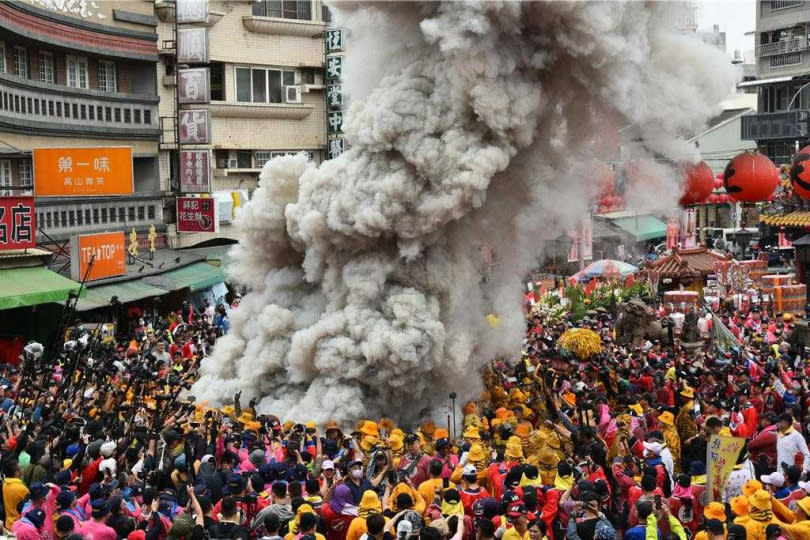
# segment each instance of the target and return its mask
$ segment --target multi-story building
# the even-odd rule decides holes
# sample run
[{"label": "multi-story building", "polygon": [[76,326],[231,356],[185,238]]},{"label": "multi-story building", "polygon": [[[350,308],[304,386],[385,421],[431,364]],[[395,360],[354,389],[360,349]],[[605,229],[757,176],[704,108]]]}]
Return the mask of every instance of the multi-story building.
[{"label": "multi-story building", "polygon": [[[326,131],[323,71],[324,61],[324,33],[328,11],[319,0],[212,1],[208,3],[207,33],[209,56],[211,100],[209,104],[179,107],[208,110],[211,118],[211,145],[183,146],[183,150],[212,149],[214,167],[212,188],[220,210],[220,233],[178,233],[170,226],[167,240],[173,247],[189,247],[217,238],[231,238],[232,192],[250,193],[257,187],[259,172],[268,160],[279,155],[304,151],[317,163],[324,158]],[[162,126],[160,161],[161,182],[164,190],[177,189],[177,145],[174,122],[176,117],[175,30],[175,10],[173,2],[157,2],[155,6],[161,58],[157,68],[158,92],[160,96],[159,114]]]},{"label": "multi-story building", "polygon": [[799,0],[758,0],[756,4],[756,33],[755,50],[757,80],[740,83],[739,88],[757,87],[758,101],[757,113],[744,116],[741,129],[742,139],[756,141],[760,149],[778,165],[789,163],[795,153],[797,146],[806,144],[810,135],[810,86],[805,86],[810,80],[810,50],[807,45],[810,34],[810,2]]},{"label": "multi-story building", "polygon": [[163,201],[158,166],[159,119],[156,68],[158,57],[156,22],[151,4],[144,2],[110,1],[86,2],[58,2],[46,0],[0,2],[0,195],[23,194],[33,186],[32,149],[53,147],[130,146],[133,154],[134,194],[111,197],[37,197],[38,239],[41,243],[66,240],[73,234],[116,228],[145,230],[151,223],[163,228]]}]

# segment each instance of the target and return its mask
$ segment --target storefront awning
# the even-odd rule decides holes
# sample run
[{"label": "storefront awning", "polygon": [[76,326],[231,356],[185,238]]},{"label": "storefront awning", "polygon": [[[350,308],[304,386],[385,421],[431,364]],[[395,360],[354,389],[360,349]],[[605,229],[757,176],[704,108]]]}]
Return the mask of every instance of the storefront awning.
[{"label": "storefront awning", "polygon": [[168,291],[178,290],[188,288],[193,292],[199,290],[208,288],[225,281],[225,275],[222,268],[216,267],[204,262],[198,262],[158,275],[145,277],[142,281],[149,285]]},{"label": "storefront awning", "polygon": [[[0,270],[0,310],[36,305],[67,300],[69,292],[79,290],[80,284],[48,269],[44,267],[26,267]],[[82,296],[86,296],[86,289],[82,289]]]},{"label": "storefront awning", "polygon": [[646,214],[641,214],[637,215],[625,215],[621,217],[611,217],[607,216],[610,221],[620,228],[633,236],[639,241],[643,241],[666,237],[666,224],[653,216]]},{"label": "storefront awning", "polygon": [[100,308],[105,308],[109,306],[112,297],[116,296],[120,302],[125,303],[159,296],[167,293],[166,290],[147,284],[140,280],[131,280],[104,285],[87,289],[87,296],[78,300],[76,310],[79,311],[87,311]]},{"label": "storefront awning", "polygon": [[782,215],[761,215],[759,220],[763,223],[774,226],[801,227],[810,225],[810,212],[806,211],[798,211]]}]

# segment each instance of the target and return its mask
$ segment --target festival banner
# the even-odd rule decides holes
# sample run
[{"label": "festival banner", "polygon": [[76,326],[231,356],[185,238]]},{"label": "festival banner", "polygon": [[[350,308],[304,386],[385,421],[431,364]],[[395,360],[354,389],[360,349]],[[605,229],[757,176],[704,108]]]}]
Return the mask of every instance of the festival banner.
[{"label": "festival banner", "polygon": [[126,275],[125,246],[125,236],[123,231],[72,236],[71,241],[71,277],[76,281],[82,281],[92,258],[93,263],[88,276],[88,281],[123,275]]},{"label": "festival banner", "polygon": [[33,154],[34,196],[45,197],[128,195],[134,192],[132,147],[86,147],[84,148],[34,148]]},{"label": "festival banner", "polygon": [[745,442],[744,438],[726,436],[712,435],[707,446],[707,489],[710,495],[710,501],[721,501],[721,491],[724,485],[735,465],[740,452]]},{"label": "festival banner", "polygon": [[36,247],[36,225],[34,197],[2,197],[0,201],[0,251],[26,249]]},{"label": "festival banner", "polygon": [[177,197],[177,231],[181,233],[219,232],[219,224],[216,199],[209,197]]},{"label": "festival banner", "polygon": [[680,222],[678,217],[670,216],[667,222],[666,229],[666,246],[668,250],[670,250],[678,246],[679,242]]}]

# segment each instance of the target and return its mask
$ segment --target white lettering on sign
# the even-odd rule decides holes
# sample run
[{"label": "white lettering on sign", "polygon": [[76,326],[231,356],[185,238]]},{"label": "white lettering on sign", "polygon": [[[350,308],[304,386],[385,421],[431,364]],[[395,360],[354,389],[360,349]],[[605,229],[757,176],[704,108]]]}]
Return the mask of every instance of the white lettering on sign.
[{"label": "white lettering on sign", "polygon": [[120,250],[121,246],[117,244],[109,244],[95,247],[82,247],[81,252],[82,260],[87,263],[94,256],[96,261],[105,260],[110,260],[114,259],[116,252]]}]

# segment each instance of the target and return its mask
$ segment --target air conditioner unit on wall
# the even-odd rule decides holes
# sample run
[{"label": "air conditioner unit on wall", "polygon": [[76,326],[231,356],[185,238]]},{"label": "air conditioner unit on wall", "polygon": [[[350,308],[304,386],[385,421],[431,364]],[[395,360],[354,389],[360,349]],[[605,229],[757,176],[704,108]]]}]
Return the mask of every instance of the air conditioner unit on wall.
[{"label": "air conditioner unit on wall", "polygon": [[238,158],[237,151],[233,150],[228,151],[228,155],[227,168],[234,169],[238,168]]},{"label": "air conditioner unit on wall", "polygon": [[284,86],[285,94],[285,103],[301,103],[301,90],[300,86]]}]

